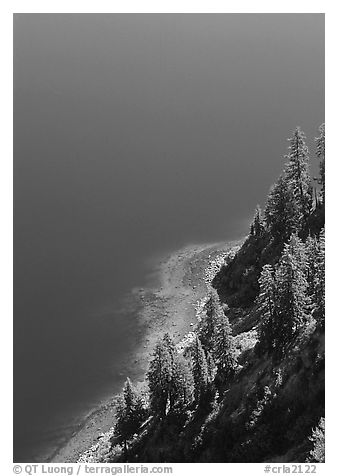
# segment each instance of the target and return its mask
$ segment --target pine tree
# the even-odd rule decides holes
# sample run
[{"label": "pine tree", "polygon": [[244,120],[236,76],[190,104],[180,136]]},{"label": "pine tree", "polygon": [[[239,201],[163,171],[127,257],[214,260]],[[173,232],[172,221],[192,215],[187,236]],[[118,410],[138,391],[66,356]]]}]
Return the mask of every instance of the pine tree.
[{"label": "pine tree", "polygon": [[315,290],[315,285],[318,268],[318,260],[319,246],[317,238],[309,235],[306,240],[305,245],[306,255],[308,267],[307,272],[308,291],[308,295],[312,300]]},{"label": "pine tree", "polygon": [[320,134],[318,138],[315,138],[316,148],[316,155],[319,160],[319,167],[320,177],[318,181],[320,185],[321,183],[322,188],[321,192],[323,204],[325,201],[325,124],[323,123],[319,128],[319,130]]},{"label": "pine tree", "polygon": [[[192,378],[190,370],[187,368],[183,360],[178,354],[174,343],[169,334],[165,334],[162,340],[156,345],[153,358],[150,364],[147,376],[150,395],[151,409],[162,418],[175,407],[184,405],[189,403],[192,391]],[[186,388],[189,384],[190,389]]]},{"label": "pine tree", "polygon": [[168,347],[167,343],[162,340],[155,346],[152,360],[150,363],[147,375],[150,397],[150,403],[152,410],[162,418],[166,416],[167,408],[169,402],[172,379],[173,368],[172,363],[172,356],[170,346]]},{"label": "pine tree", "polygon": [[202,346],[201,342],[197,336],[193,344],[192,353],[192,367],[194,382],[194,400],[199,404],[207,391],[208,385],[208,367],[206,358],[204,350]]},{"label": "pine tree", "polygon": [[276,242],[285,243],[293,233],[298,231],[300,224],[300,218],[293,195],[286,178],[283,173],[272,187],[267,198],[265,210],[265,220],[269,231]]},{"label": "pine tree", "polygon": [[260,292],[257,300],[261,317],[261,324],[258,333],[259,343],[257,347],[259,354],[262,354],[267,351],[271,353],[275,346],[275,331],[277,323],[277,291],[274,276],[274,271],[271,265],[268,264],[263,267],[259,280]]},{"label": "pine tree", "polygon": [[127,450],[127,442],[139,429],[146,416],[146,411],[144,403],[140,395],[135,391],[129,378],[127,378],[123,389],[123,393],[117,408],[117,419],[114,431],[115,435],[119,436],[124,443],[125,452]]},{"label": "pine tree", "polygon": [[198,331],[198,336],[205,350],[212,351],[216,324],[220,317],[224,316],[224,313],[220,303],[218,295],[215,290],[211,290],[207,301],[205,307],[206,314],[204,318],[201,322]]},{"label": "pine tree", "polygon": [[264,221],[263,221],[261,209],[259,205],[257,205],[255,212],[254,218],[250,228],[250,233],[252,236],[259,237],[261,236],[264,230]]},{"label": "pine tree", "polygon": [[126,406],[128,409],[132,409],[135,403],[136,396],[133,390],[131,381],[130,381],[129,377],[128,377],[125,383],[123,390],[124,401]]},{"label": "pine tree", "polygon": [[306,278],[307,266],[307,262],[304,244],[296,235],[292,235],[289,241],[285,246],[279,265],[276,271],[276,287],[278,291],[277,302],[277,327],[276,346],[278,351],[283,352],[297,334],[302,325],[307,322],[309,315],[309,300],[307,294],[307,288],[308,284]]},{"label": "pine tree", "polygon": [[177,389],[176,391],[177,384],[176,379],[178,375],[177,368],[177,351],[174,343],[170,335],[167,332],[164,336],[162,341],[167,351],[169,360],[168,371],[168,388],[169,406],[169,410],[173,408],[177,397]]},{"label": "pine tree", "polygon": [[231,326],[229,322],[228,317],[223,314],[223,316],[219,316],[216,326],[216,331],[214,341],[214,355],[218,371],[218,375],[222,380],[223,382],[233,375],[237,365],[237,358]]},{"label": "pine tree", "polygon": [[285,176],[291,190],[301,218],[304,222],[309,216],[312,208],[312,192],[311,179],[309,171],[309,155],[308,148],[305,141],[305,135],[298,126],[289,140],[289,153],[287,156],[288,162],[285,169]]},{"label": "pine tree", "polygon": [[178,356],[176,360],[175,365],[173,376],[173,388],[175,396],[175,407],[181,409],[188,405],[192,402],[194,390],[194,383],[192,371],[186,359],[182,356]]},{"label": "pine tree", "polygon": [[170,356],[172,363],[174,359],[177,352],[176,349],[174,342],[172,338],[169,334],[170,333],[165,333],[165,335],[163,337],[162,341],[166,348]]},{"label": "pine tree", "polygon": [[314,286],[313,297],[315,308],[314,312],[314,316],[317,321],[319,325],[324,326],[325,316],[325,232],[324,227],[321,232],[319,237],[317,258],[316,267],[316,274],[314,278]]}]

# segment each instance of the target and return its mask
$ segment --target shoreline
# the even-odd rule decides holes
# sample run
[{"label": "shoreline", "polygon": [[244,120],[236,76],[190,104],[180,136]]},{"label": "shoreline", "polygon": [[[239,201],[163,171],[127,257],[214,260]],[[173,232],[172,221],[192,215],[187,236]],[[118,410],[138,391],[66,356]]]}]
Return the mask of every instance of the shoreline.
[{"label": "shoreline", "polygon": [[[135,324],[137,328],[135,350],[122,364],[123,368],[128,370],[128,375],[135,386],[143,386],[151,354],[158,340],[167,332],[172,335],[176,345],[193,329],[196,322],[196,307],[199,301],[204,298],[208,290],[208,272],[211,278],[215,273],[218,265],[217,260],[221,259],[239,245],[242,239],[229,242],[222,242],[198,245],[188,245],[163,257],[159,261],[155,267],[156,283],[149,287],[140,287],[132,290],[130,298],[140,307]],[[100,441],[109,438],[111,429],[114,424],[117,394],[111,396],[108,400],[92,410],[79,425],[69,439],[53,452],[46,462],[59,463],[75,463],[85,452],[88,457],[97,451]]]}]

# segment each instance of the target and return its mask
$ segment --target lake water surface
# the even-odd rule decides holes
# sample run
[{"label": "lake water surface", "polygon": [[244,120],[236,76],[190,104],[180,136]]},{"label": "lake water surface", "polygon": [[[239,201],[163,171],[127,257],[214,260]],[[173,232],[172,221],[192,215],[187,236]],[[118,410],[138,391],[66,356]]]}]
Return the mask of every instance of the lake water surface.
[{"label": "lake water surface", "polygon": [[124,297],[134,287],[146,284],[150,259],[187,244],[232,240],[245,233],[257,202],[263,204],[270,185],[281,171],[287,138],[296,125],[302,126],[311,141],[324,117],[324,39],[323,16],[315,15],[17,15],[14,20],[14,321],[14,457],[16,461],[40,461],[53,451],[64,435],[72,432],[75,424],[104,398],[120,389],[125,377],[119,370],[119,363],[135,344],[133,330],[134,315],[118,312]]}]

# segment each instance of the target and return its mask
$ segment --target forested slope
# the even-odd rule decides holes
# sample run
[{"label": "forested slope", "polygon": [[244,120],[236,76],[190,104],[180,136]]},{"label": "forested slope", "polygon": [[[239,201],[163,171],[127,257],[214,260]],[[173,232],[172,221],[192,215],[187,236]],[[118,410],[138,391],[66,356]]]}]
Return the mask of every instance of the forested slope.
[{"label": "forested slope", "polygon": [[168,334],[156,345],[147,376],[148,391],[140,395],[128,379],[121,399],[114,439],[99,458],[106,461],[173,462],[251,462],[272,461],[299,462],[324,460],[324,358],[325,248],[324,227],[325,193],[325,132],[323,124],[315,141],[321,175],[314,180],[310,171],[308,150],[303,133],[298,127],[291,137],[284,170],[269,192],[263,212],[257,207],[248,237],[235,255],[227,260],[213,279],[213,288],[206,297],[194,337],[184,349],[178,349]]}]

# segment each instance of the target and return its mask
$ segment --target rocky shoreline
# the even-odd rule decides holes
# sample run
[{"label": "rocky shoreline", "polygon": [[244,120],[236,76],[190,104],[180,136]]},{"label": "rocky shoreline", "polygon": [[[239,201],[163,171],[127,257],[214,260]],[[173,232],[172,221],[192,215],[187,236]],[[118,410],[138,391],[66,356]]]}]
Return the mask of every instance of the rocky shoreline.
[{"label": "rocky shoreline", "polygon": [[[137,317],[138,335],[138,341],[134,352],[123,365],[130,377],[136,385],[143,386],[145,374],[147,370],[150,356],[157,341],[167,332],[172,335],[178,347],[183,346],[188,342],[190,338],[212,279],[228,254],[234,253],[240,246],[238,242],[197,245],[189,245],[161,260],[156,267],[156,285],[150,288],[137,288],[132,291],[132,298],[140,309]],[[95,462],[103,448],[106,447],[113,432],[116,398],[112,396],[110,400],[94,410],[84,421],[77,432],[60,448],[56,451],[49,461],[57,463],[91,462]]]}]

